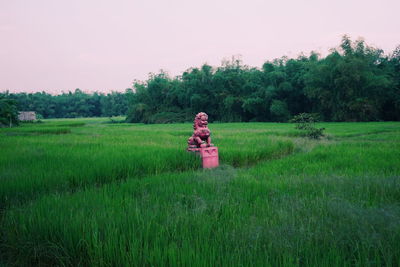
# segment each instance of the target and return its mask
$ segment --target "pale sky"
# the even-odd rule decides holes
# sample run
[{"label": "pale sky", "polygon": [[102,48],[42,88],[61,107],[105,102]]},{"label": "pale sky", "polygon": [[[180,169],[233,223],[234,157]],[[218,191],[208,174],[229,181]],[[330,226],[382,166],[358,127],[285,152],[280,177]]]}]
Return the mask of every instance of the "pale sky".
[{"label": "pale sky", "polygon": [[283,56],[296,57],[302,52],[308,54],[312,49],[326,56],[329,48],[336,47],[340,42],[342,35],[347,34],[354,40],[362,36],[368,44],[383,49],[387,54],[400,44],[400,0],[394,0],[296,0],[271,1],[267,0],[197,0],[112,0],[0,0],[0,91],[21,92],[45,91],[51,93],[58,93],[79,88],[87,92],[99,92],[122,91],[131,86],[134,79],[145,80],[150,72],[158,72],[161,68],[174,77],[191,67],[199,67],[205,63],[218,67],[224,58],[229,58],[233,55],[241,55],[244,64],[260,68],[265,61]]}]

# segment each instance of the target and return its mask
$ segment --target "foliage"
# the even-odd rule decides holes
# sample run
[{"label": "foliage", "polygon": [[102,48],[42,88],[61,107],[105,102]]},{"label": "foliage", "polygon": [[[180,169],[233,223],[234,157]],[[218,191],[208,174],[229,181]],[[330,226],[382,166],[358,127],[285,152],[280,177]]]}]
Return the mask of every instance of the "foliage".
[{"label": "foliage", "polygon": [[296,123],[295,129],[305,130],[305,135],[313,139],[319,139],[319,138],[324,136],[323,130],[324,132],[325,128],[316,128],[314,123],[318,121],[318,114],[304,113],[300,113],[292,118],[291,122]]},{"label": "foliage", "polygon": [[205,64],[199,67],[190,68],[177,77],[171,77],[164,71],[150,74],[146,81],[135,81],[132,88],[123,93],[113,92],[106,95],[99,93],[87,94],[78,89],[74,91],[53,96],[44,92],[30,94],[24,93],[8,95],[15,100],[20,111],[34,111],[46,118],[58,118],[91,117],[127,115],[127,121],[137,123],[164,123],[192,121],[195,114],[202,111],[209,115],[211,121],[230,122],[268,121],[285,122],[298,113],[318,113],[323,121],[400,121],[400,46],[387,56],[382,50],[368,45],[361,39],[353,41],[347,36],[343,36],[341,43],[324,58],[313,52],[307,56],[303,55],[291,59],[284,57],[265,62],[261,68],[254,68],[244,65],[239,58],[224,61],[218,68]]},{"label": "foliage", "polygon": [[280,100],[273,100],[270,107],[270,112],[273,117],[275,121],[280,121],[285,122],[287,121],[289,117],[289,113],[288,108],[286,102],[284,102]]},{"label": "foliage", "polygon": [[[349,37],[344,36],[339,47],[333,50],[324,59],[312,52],[309,57],[302,55],[295,59],[281,58],[264,64],[262,69],[252,68],[242,64],[237,58],[223,62],[222,66],[214,68],[206,64],[198,68],[190,68],[180,76],[172,78],[162,71],[158,74],[151,74],[147,81],[135,83],[127,121],[153,123],[152,116],[160,117],[167,116],[164,120],[170,123],[169,111],[192,116],[202,110],[210,115],[210,119],[223,122],[244,121],[287,121],[295,115],[301,113],[319,113],[324,121],[357,121],[400,120],[400,51],[400,47],[387,57],[382,50],[369,46],[362,40],[351,41]],[[175,121],[181,121],[179,115]]]},{"label": "foliage", "polygon": [[59,95],[52,95],[45,92],[29,93],[0,93],[0,97],[6,95],[8,99],[12,99],[16,104],[18,111],[35,111],[40,118],[65,118],[88,117],[108,117],[113,116],[126,115],[130,98],[133,93],[131,89],[127,89],[124,93],[116,92],[112,92],[108,94],[102,94],[98,93],[88,94],[78,89],[73,92],[63,93]]},{"label": "foliage", "polygon": [[13,125],[18,125],[18,112],[16,107],[16,103],[14,100],[9,98],[7,94],[3,95],[0,94],[0,127],[5,126],[11,127]]}]

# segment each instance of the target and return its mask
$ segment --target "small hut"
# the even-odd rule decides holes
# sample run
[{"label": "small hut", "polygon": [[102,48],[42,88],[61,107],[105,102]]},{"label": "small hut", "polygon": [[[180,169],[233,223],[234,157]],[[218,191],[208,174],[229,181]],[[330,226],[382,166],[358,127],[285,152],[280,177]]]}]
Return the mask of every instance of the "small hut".
[{"label": "small hut", "polygon": [[20,113],[19,111],[18,119],[21,121],[35,121],[36,119],[36,113],[33,111],[21,111]]}]

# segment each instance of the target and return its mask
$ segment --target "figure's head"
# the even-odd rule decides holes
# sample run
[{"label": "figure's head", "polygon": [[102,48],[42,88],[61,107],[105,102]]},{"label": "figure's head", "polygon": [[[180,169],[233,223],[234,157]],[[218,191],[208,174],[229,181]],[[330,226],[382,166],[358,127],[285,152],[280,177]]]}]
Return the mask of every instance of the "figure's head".
[{"label": "figure's head", "polygon": [[206,114],[207,113],[201,112],[197,114],[195,118],[195,124],[198,126],[203,127],[208,125],[208,115]]}]

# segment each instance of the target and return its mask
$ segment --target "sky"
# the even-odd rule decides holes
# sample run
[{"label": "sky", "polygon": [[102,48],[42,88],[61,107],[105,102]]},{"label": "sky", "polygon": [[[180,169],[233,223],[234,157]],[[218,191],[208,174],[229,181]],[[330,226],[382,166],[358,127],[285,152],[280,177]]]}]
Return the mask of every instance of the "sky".
[{"label": "sky", "polygon": [[134,80],[146,80],[149,73],[156,73],[163,69],[173,77],[192,67],[199,67],[205,63],[218,67],[224,59],[239,55],[244,64],[254,67],[261,67],[264,62],[285,56],[296,58],[302,52],[306,54],[313,50],[324,56],[330,49],[338,46],[343,35],[347,33],[353,40],[364,38],[367,44],[383,49],[388,55],[400,42],[400,0],[282,0],[278,1],[260,0],[112,0],[0,0],[0,92],[7,90],[11,92],[31,92],[44,91],[55,94],[79,88],[87,92],[101,92],[122,91],[131,87]]}]

